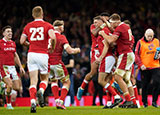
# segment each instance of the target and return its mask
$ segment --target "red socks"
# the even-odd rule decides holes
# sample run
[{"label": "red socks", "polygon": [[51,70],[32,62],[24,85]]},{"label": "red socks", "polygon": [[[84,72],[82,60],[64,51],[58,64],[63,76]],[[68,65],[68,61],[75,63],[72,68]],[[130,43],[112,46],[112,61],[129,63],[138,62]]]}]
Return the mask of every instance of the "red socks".
[{"label": "red socks", "polygon": [[49,84],[45,81],[41,81],[39,85],[39,90],[43,91],[42,92],[43,94],[46,88],[47,88],[47,84]]},{"label": "red socks", "polygon": [[58,99],[59,97],[59,88],[57,84],[58,83],[52,83],[51,86],[52,92],[54,96],[55,99]]},{"label": "red socks", "polygon": [[31,100],[34,99],[36,100],[36,92],[37,94],[36,86],[35,85],[31,85],[29,89],[30,97]]},{"label": "red socks", "polygon": [[114,96],[118,94],[116,92],[109,83],[107,83],[104,88],[106,89],[104,90],[107,90]]},{"label": "red socks", "polygon": [[85,89],[85,88],[88,83],[88,81],[84,79],[81,85],[81,88],[84,89]]},{"label": "red socks", "polygon": [[66,96],[67,96],[68,90],[68,88],[64,86],[63,86],[61,90],[61,95],[60,100],[64,101]]},{"label": "red socks", "polygon": [[126,94],[124,93],[125,100],[127,101],[131,101],[131,98],[128,92]]},{"label": "red socks", "polygon": [[131,96],[131,100],[135,106],[136,105],[137,105],[136,101],[135,96]]},{"label": "red socks", "polygon": [[138,98],[138,91],[136,85],[133,86],[133,87],[136,100],[140,100]]}]

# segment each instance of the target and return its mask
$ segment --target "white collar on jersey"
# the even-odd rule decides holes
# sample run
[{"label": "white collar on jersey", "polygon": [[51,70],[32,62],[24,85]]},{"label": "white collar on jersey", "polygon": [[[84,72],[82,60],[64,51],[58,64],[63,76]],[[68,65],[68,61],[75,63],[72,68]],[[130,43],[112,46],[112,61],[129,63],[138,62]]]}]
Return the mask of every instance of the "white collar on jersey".
[{"label": "white collar on jersey", "polygon": [[55,33],[59,33],[60,35],[60,32],[56,30],[54,30]]},{"label": "white collar on jersey", "polygon": [[43,21],[43,19],[36,19],[33,21]]},{"label": "white collar on jersey", "polygon": [[6,40],[4,36],[3,39],[5,42],[9,41],[11,40]]},{"label": "white collar on jersey", "polygon": [[118,26],[122,25],[123,24],[125,23],[123,22],[121,22]]}]

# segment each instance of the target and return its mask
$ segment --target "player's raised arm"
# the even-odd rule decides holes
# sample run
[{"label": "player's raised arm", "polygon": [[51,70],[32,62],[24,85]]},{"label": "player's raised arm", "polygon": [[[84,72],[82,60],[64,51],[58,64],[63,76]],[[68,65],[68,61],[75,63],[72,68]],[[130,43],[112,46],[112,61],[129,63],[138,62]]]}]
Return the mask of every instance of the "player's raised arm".
[{"label": "player's raised arm", "polygon": [[69,44],[65,44],[64,47],[64,48],[67,52],[67,53],[71,54],[75,54],[80,53],[80,48],[72,48]]},{"label": "player's raised arm", "polygon": [[105,32],[104,31],[100,31],[99,34],[100,35],[107,40],[109,44],[114,43],[118,38],[118,36],[114,35],[108,36],[110,35],[105,34]]}]

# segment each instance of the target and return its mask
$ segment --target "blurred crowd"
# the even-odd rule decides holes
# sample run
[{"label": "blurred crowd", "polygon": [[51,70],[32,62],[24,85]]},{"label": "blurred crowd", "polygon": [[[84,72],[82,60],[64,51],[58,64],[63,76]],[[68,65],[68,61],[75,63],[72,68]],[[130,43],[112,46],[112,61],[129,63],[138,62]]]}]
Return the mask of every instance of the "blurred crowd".
[{"label": "blurred crowd", "polygon": [[[28,48],[24,46],[20,45],[19,40],[20,36],[25,25],[29,22],[33,20],[31,15],[31,11],[34,6],[39,5],[43,7],[44,11],[44,19],[52,24],[54,20],[59,19],[63,19],[65,23],[65,30],[64,34],[65,34],[72,47],[81,47],[81,53],[74,56],[75,62],[75,66],[73,70],[75,87],[75,94],[77,89],[80,85],[86,73],[88,73],[90,69],[90,50],[91,46],[90,25],[92,24],[93,18],[102,12],[107,12],[111,14],[116,12],[120,14],[122,18],[122,21],[127,19],[131,21],[132,25],[131,27],[135,38],[135,45],[138,40],[143,36],[144,32],[147,28],[152,28],[155,32],[155,36],[160,39],[160,28],[159,24],[160,16],[160,6],[159,8],[160,0],[155,0],[151,3],[148,1],[142,2],[144,1],[134,0],[134,3],[130,2],[126,0],[105,0],[101,1],[97,0],[31,0],[9,0],[7,1],[0,1],[0,29],[5,26],[9,25],[13,27],[13,39],[16,43],[17,47],[17,52],[21,59],[22,64],[26,71],[26,75],[22,77],[23,91],[23,96],[29,96],[29,93],[27,93],[29,85],[29,77],[27,72],[26,59]],[[0,31],[0,38],[2,38],[2,34]]]}]

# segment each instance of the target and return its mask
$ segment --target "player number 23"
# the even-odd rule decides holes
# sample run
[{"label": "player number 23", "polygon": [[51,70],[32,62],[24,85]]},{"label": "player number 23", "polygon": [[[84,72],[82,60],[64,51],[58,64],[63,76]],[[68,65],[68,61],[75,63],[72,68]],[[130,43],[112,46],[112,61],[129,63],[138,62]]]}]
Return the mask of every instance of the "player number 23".
[{"label": "player number 23", "polygon": [[44,40],[44,28],[43,27],[39,27],[37,28],[30,28],[30,33],[32,33],[31,36],[30,40],[32,41],[43,40]]}]

